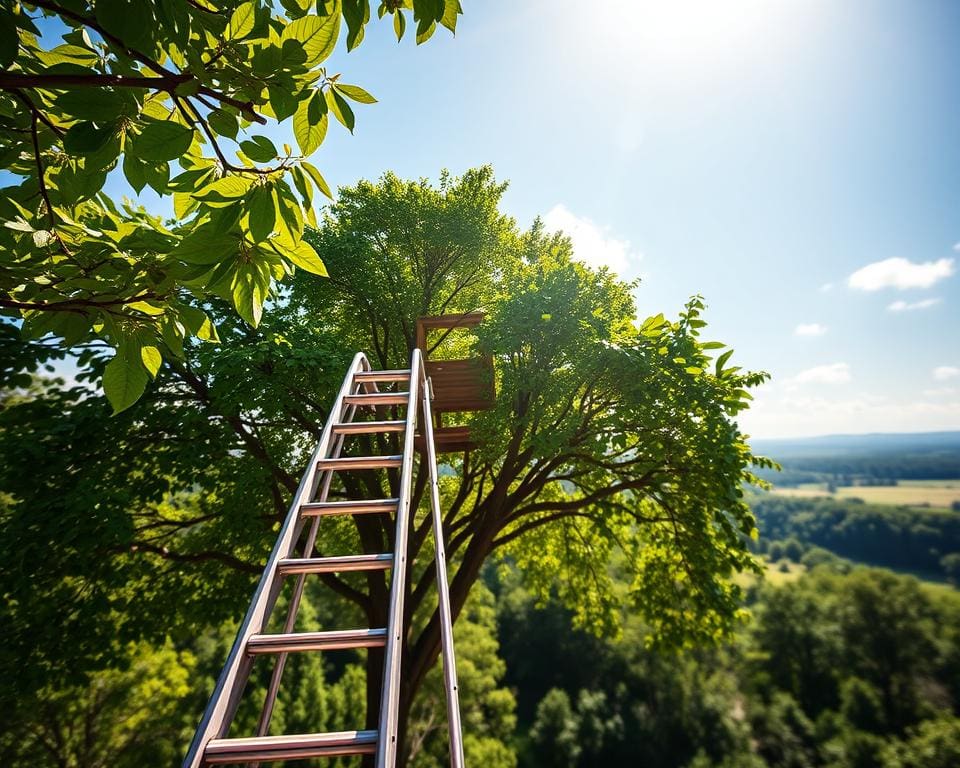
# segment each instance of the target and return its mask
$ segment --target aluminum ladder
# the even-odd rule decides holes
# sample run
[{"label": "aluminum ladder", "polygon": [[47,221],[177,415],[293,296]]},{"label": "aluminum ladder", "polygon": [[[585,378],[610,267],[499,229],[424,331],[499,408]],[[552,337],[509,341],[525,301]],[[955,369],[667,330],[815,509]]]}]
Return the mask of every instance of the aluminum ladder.
[{"label": "aluminum ladder", "polygon": [[[348,371],[308,467],[303,476],[237,637],[185,758],[183,768],[225,764],[242,764],[349,755],[375,755],[376,768],[393,768],[397,758],[397,725],[402,672],[400,665],[404,631],[403,616],[412,479],[415,456],[414,436],[420,414],[425,449],[420,456],[429,471],[429,497],[435,545],[443,669],[446,694],[451,767],[462,768],[464,764],[450,604],[446,571],[429,382],[425,376],[421,350],[413,350],[409,369],[374,371],[364,353],[357,353]],[[267,736],[287,653],[371,647],[385,647],[378,729],[370,730]],[[387,627],[314,632],[293,632],[307,575],[365,570],[392,569]],[[394,553],[313,557],[321,517],[332,515],[356,515],[375,513],[395,515],[395,549]],[[328,501],[333,474],[341,470],[400,468],[398,498]],[[257,729],[257,736],[241,738],[226,737],[257,655],[272,654],[276,660]],[[384,432],[403,433],[403,453],[391,456],[340,457],[346,436]],[[286,578],[296,577],[283,633],[264,633]],[[354,420],[360,410],[383,406],[405,407],[405,420]],[[380,392],[377,383],[407,384],[407,392]],[[309,522],[303,547],[297,546]]]}]

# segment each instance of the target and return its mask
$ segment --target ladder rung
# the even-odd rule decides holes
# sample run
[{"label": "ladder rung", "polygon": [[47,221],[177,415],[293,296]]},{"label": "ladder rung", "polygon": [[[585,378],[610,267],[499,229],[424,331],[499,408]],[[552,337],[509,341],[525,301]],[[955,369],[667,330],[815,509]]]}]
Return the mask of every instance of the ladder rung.
[{"label": "ladder rung", "polygon": [[302,505],[299,513],[304,516],[318,516],[352,514],[383,513],[395,513],[399,500],[395,498],[349,501],[323,502],[312,502]]},{"label": "ladder rung", "polygon": [[387,370],[360,372],[354,375],[355,382],[396,382],[409,381],[410,373],[410,369],[404,369],[400,370]]},{"label": "ladder rung", "polygon": [[333,434],[360,434],[386,432],[402,432],[405,428],[406,422],[402,420],[392,420],[390,421],[368,421],[348,422],[338,423],[333,426]]},{"label": "ladder rung", "polygon": [[212,764],[286,760],[330,756],[367,754],[375,752],[378,736],[377,730],[353,731],[226,739],[214,739],[209,741],[204,752],[205,762]]},{"label": "ladder rung", "polygon": [[383,647],[386,642],[386,629],[382,628],[360,629],[311,632],[267,634],[256,634],[249,637],[246,648],[248,654],[335,650],[376,647]]},{"label": "ladder rung", "polygon": [[401,467],[403,458],[401,455],[386,455],[384,456],[374,456],[335,458],[320,459],[317,464],[317,469],[321,471],[331,470],[337,471],[392,468]]},{"label": "ladder rung", "polygon": [[385,570],[392,567],[394,556],[390,552],[381,554],[369,554],[312,558],[287,558],[279,560],[278,570],[281,575],[312,574],[378,570]]},{"label": "ladder rung", "polygon": [[343,402],[348,405],[375,406],[402,405],[407,405],[409,400],[409,392],[400,392],[398,393],[364,393],[347,395],[343,397]]}]

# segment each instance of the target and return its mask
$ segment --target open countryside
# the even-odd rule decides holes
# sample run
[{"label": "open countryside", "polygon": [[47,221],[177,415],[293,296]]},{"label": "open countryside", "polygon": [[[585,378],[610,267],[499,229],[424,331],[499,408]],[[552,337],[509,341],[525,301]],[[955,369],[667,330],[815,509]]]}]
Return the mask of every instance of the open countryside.
[{"label": "open countryside", "polygon": [[946,0],[523,0],[3,0],[0,16],[0,768],[853,768],[960,767],[960,347],[960,4]]},{"label": "open countryside", "polygon": [[834,486],[832,491],[829,483],[804,483],[794,487],[780,487],[775,485],[773,492],[784,496],[805,497],[817,497],[828,496],[844,499],[858,498],[870,503],[913,506],[925,506],[939,508],[950,508],[956,504],[960,504],[960,482],[948,480],[902,481],[890,486]]}]

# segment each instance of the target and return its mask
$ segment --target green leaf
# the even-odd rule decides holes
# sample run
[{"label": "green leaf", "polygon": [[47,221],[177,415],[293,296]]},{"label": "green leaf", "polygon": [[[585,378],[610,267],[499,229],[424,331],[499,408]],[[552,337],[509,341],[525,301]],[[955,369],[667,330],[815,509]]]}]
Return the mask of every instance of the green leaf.
[{"label": "green leaf", "polygon": [[173,196],[174,211],[175,215],[178,219],[185,219],[199,207],[199,202],[186,192],[176,192]]},{"label": "green leaf", "polygon": [[255,242],[261,242],[267,239],[274,229],[276,213],[274,198],[271,189],[266,186],[258,186],[251,192],[248,207],[249,214],[248,219],[249,232]]},{"label": "green leaf", "polygon": [[352,110],[347,101],[334,90],[331,89],[326,92],[326,97],[327,103],[331,110],[340,122],[352,133],[355,122],[355,118]]},{"label": "green leaf", "polygon": [[314,100],[322,101],[322,97],[314,96],[309,102],[302,102],[293,120],[293,131],[298,145],[303,155],[308,156],[314,152],[322,143],[326,135],[328,124],[328,118],[326,114],[320,115],[316,121],[311,120],[311,112],[317,112],[309,106]]},{"label": "green leaf", "polygon": [[130,90],[106,88],[79,88],[60,94],[54,103],[56,107],[74,118],[99,122],[113,120],[119,117],[136,115],[138,106]]},{"label": "green leaf", "polygon": [[307,271],[325,277],[329,276],[324,264],[315,251],[306,241],[302,240],[290,248],[285,244],[277,243],[277,250],[286,258],[297,266]]},{"label": "green leaf", "polygon": [[261,320],[263,303],[266,297],[267,288],[259,272],[247,265],[243,265],[236,273],[233,280],[231,296],[234,307],[244,320],[254,327],[258,326]]},{"label": "green leaf", "polygon": [[298,108],[297,94],[288,87],[270,85],[268,88],[269,102],[272,109],[278,122],[282,122],[296,112]]},{"label": "green leaf", "polygon": [[130,185],[139,194],[146,185],[145,164],[130,152],[124,154],[124,158],[122,167],[124,175]]},{"label": "green leaf", "polygon": [[158,26],[152,12],[154,3],[146,3],[141,0],[97,0],[93,7],[97,21],[107,32],[120,39],[129,48],[140,50],[151,50],[153,36],[158,30]]},{"label": "green leaf", "polygon": [[278,155],[277,149],[270,139],[261,135],[255,135],[249,140],[240,142],[240,146],[245,155],[250,159],[256,162],[269,162],[275,159]]},{"label": "green leaf", "polygon": [[234,139],[238,136],[239,124],[237,116],[222,109],[218,109],[212,111],[208,116],[207,120],[210,127],[219,135],[225,136]]},{"label": "green leaf", "polygon": [[348,28],[347,39],[347,50],[351,51],[361,43],[364,37],[364,25],[369,21],[370,13],[370,7],[369,0],[342,0],[342,12]]},{"label": "green leaf", "polygon": [[18,48],[18,33],[12,15],[4,9],[0,17],[0,69],[6,70],[13,62],[16,56]]},{"label": "green leaf", "polygon": [[219,342],[219,338],[215,327],[208,317],[203,311],[193,307],[183,305],[179,307],[180,315],[186,328],[199,339],[208,341]]},{"label": "green leaf", "polygon": [[219,178],[203,187],[200,191],[194,194],[196,198],[202,200],[206,203],[208,198],[232,200],[245,196],[251,185],[250,181],[238,175],[231,175]]},{"label": "green leaf", "polygon": [[212,232],[209,227],[204,226],[187,235],[169,254],[170,258],[175,258],[190,264],[213,264],[218,263],[236,254],[238,243],[236,237]]},{"label": "green leaf", "polygon": [[332,193],[327,183],[318,170],[311,164],[305,161],[301,161],[301,166],[306,172],[320,191],[329,198],[333,199]]},{"label": "green leaf", "polygon": [[158,162],[145,164],[145,178],[146,182],[158,195],[162,195],[166,194],[169,181],[170,168],[168,162]]},{"label": "green leaf", "polygon": [[250,33],[254,27],[257,4],[256,0],[251,0],[237,7],[233,12],[225,32],[226,39],[230,40],[241,39]]},{"label": "green leaf", "polygon": [[148,381],[147,373],[140,360],[130,360],[118,353],[107,365],[104,371],[102,383],[105,394],[113,409],[114,415],[133,405],[142,395]]},{"label": "green leaf", "polygon": [[334,86],[336,91],[357,102],[367,104],[376,103],[377,100],[365,90],[359,86],[339,83]]},{"label": "green leaf", "polygon": [[186,153],[193,141],[193,131],[189,128],[171,121],[155,121],[147,124],[139,135],[131,141],[131,151],[143,160],[164,161],[177,159]]},{"label": "green leaf", "polygon": [[114,122],[99,126],[91,122],[81,122],[72,126],[66,133],[63,140],[64,150],[68,153],[78,155],[91,155],[104,147],[115,133],[118,127]]},{"label": "green leaf", "polygon": [[734,350],[730,349],[719,357],[716,362],[716,375],[720,376],[723,370],[725,364],[729,359],[732,355]]},{"label": "green leaf", "polygon": [[323,18],[313,15],[308,15],[294,21],[285,28],[283,34],[283,40],[295,40],[301,44],[307,56],[307,65],[311,67],[318,65],[328,57],[334,50],[339,35],[340,13],[335,13]]},{"label": "green leaf", "polygon": [[406,20],[401,10],[399,9],[394,11],[393,18],[394,29],[398,42],[402,39],[405,30]]},{"label": "green leaf", "polygon": [[152,378],[155,378],[162,364],[162,357],[159,350],[156,346],[148,345],[140,349],[141,360],[144,366]]},{"label": "green leaf", "polygon": [[455,33],[458,16],[463,13],[459,0],[444,0],[444,11],[440,23],[450,31]]},{"label": "green leaf", "polygon": [[419,45],[430,39],[435,31],[437,26],[435,20],[428,18],[423,18],[418,23],[416,37],[416,43]]}]

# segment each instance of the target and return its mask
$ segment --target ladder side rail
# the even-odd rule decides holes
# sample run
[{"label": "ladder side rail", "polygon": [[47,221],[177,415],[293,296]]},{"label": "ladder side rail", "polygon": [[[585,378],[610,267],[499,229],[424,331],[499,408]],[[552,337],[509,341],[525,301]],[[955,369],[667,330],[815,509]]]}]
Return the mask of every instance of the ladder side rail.
[{"label": "ladder side rail", "polygon": [[268,560],[247,613],[240,627],[226,663],[214,689],[182,765],[183,768],[200,768],[203,762],[204,748],[210,739],[224,737],[238,705],[245,677],[249,675],[251,664],[245,649],[249,637],[261,630],[267,619],[279,591],[275,588],[278,561],[290,553],[302,528],[299,524],[299,507],[310,499],[318,484],[317,462],[329,450],[334,422],[339,420],[344,408],[344,399],[352,388],[354,375],[358,372],[370,370],[370,364],[364,353],[357,353],[354,357],[306,470],[294,495],[283,526]]},{"label": "ladder side rail", "polygon": [[400,668],[405,628],[404,621],[404,598],[406,587],[407,544],[409,523],[414,453],[414,433],[416,428],[418,395],[421,375],[421,360],[418,350],[414,350],[411,360],[403,455],[399,488],[395,534],[394,565],[392,573],[387,626],[388,632],[384,656],[384,666],[380,708],[379,735],[375,764],[377,768],[393,768],[396,762],[397,744],[397,727],[399,710]]},{"label": "ladder side rail", "polygon": [[422,382],[423,428],[429,478],[431,513],[435,547],[436,573],[443,673],[445,687],[451,768],[464,768],[464,758],[453,631],[453,624],[447,575],[442,516],[438,483],[438,472],[431,409],[432,387],[424,372]]}]

